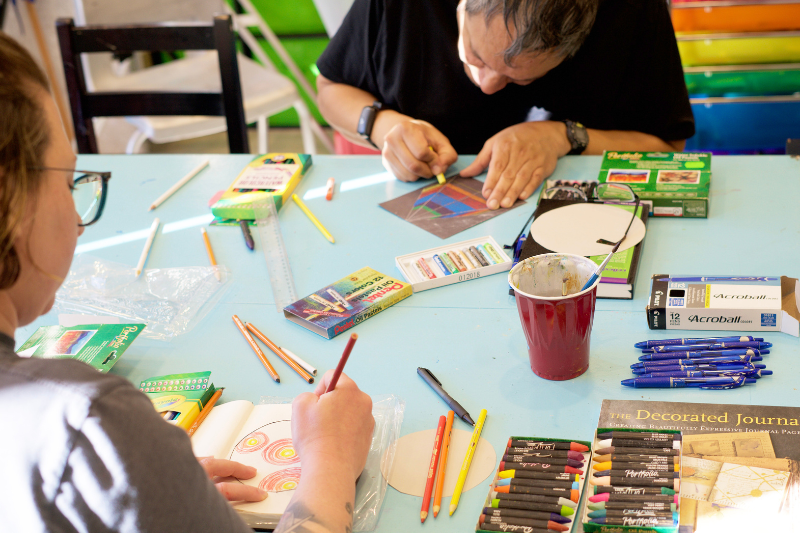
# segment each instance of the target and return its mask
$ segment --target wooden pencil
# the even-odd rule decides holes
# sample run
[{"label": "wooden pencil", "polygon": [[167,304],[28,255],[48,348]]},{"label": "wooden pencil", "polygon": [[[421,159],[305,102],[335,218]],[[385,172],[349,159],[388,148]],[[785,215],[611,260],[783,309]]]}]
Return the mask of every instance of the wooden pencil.
[{"label": "wooden pencil", "polygon": [[335,387],[347,361],[355,343],[358,338],[358,334],[352,333],[343,353],[333,375],[326,392],[331,392]]},{"label": "wooden pencil", "polygon": [[294,370],[305,380],[309,383],[314,383],[314,377],[308,373],[298,364],[284,353],[282,349],[276,345],[251,323],[246,323],[245,327],[268,347]]},{"label": "wooden pencil", "polygon": [[272,366],[261,349],[252,337],[242,322],[237,315],[233,315],[232,317],[236,325],[239,329],[271,376],[276,382],[280,383],[280,378],[278,374]]}]

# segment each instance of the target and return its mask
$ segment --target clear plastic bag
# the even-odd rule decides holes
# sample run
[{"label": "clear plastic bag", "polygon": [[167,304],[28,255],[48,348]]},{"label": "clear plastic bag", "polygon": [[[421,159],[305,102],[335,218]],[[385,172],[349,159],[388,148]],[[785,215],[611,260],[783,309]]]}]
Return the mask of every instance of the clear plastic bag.
[{"label": "clear plastic bag", "polygon": [[[372,412],[375,422],[372,440],[365,467],[357,482],[355,504],[353,514],[353,532],[374,531],[377,525],[388,482],[382,474],[380,463],[384,462],[386,471],[391,471],[404,413],[405,401],[393,395],[381,395],[372,397],[373,403]],[[290,403],[291,399],[266,396],[261,396],[260,404],[271,404]],[[274,527],[274,523],[259,523],[249,518],[248,525],[255,528]]]},{"label": "clear plastic bag", "polygon": [[139,322],[148,324],[141,336],[163,340],[167,340],[191,330],[215,305],[230,286],[231,272],[225,267],[200,266],[156,269],[147,269],[137,278],[133,267],[80,253],[74,258],[69,274],[56,295],[54,310],[63,313],[114,316],[125,322]]}]

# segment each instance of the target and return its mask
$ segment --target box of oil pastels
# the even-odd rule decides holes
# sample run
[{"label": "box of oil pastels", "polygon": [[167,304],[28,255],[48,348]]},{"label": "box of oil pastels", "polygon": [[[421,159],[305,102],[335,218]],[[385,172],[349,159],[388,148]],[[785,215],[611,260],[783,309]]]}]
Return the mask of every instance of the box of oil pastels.
[{"label": "box of oil pastels", "polygon": [[573,530],[577,509],[585,484],[585,465],[589,459],[590,442],[586,441],[576,441],[564,439],[511,436],[508,442],[476,527],[476,531],[498,531],[523,533],[546,530],[568,532]]},{"label": "box of oil pastels", "polygon": [[488,275],[511,270],[512,260],[492,236],[484,236],[396,257],[396,264],[407,281],[411,283],[415,292],[479,278]]},{"label": "box of oil pastels", "polygon": [[589,492],[582,505],[580,514],[585,532],[614,533],[629,533],[651,531],[662,533],[674,533],[678,531],[679,515],[682,439],[681,431],[666,430],[644,431],[634,429],[598,428],[592,448],[593,452],[586,475],[589,479]]}]

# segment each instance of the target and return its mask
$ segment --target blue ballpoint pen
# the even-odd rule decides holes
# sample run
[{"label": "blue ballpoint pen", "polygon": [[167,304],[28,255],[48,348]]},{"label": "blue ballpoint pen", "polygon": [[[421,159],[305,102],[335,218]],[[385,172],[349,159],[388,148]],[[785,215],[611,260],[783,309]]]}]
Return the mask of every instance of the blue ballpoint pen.
[{"label": "blue ballpoint pen", "polygon": [[727,370],[734,371],[747,369],[751,366],[757,369],[766,369],[766,365],[755,363],[748,363],[744,364],[725,364],[703,365],[692,365],[688,366],[678,365],[653,368],[642,368],[632,369],[632,373],[638,376],[656,372],[668,372],[699,371]]},{"label": "blue ballpoint pen", "polygon": [[680,364],[706,364],[738,362],[751,362],[763,360],[763,357],[754,355],[740,355],[736,356],[715,357],[703,358],[681,359],[674,359],[654,361],[645,361],[631,364],[631,368],[648,367],[653,367]]},{"label": "blue ballpoint pen", "polygon": [[731,336],[728,337],[694,338],[664,339],[643,341],[635,343],[634,347],[639,349],[650,348],[658,346],[675,345],[684,345],[707,344],[725,342],[742,342],[763,341],[764,339],[751,336]]},{"label": "blue ballpoint pen", "polygon": [[758,381],[754,378],[747,378],[742,375],[730,377],[702,378],[679,378],[669,377],[647,378],[635,378],[623,380],[621,385],[637,388],[683,388],[687,387],[698,388],[706,390],[719,390],[737,388],[749,383],[755,383]]},{"label": "blue ballpoint pen", "polygon": [[[708,350],[731,349],[751,348],[762,349],[767,349],[772,347],[772,343],[767,342],[751,341],[753,342],[725,342],[717,343],[699,344],[692,346],[696,350]],[[660,353],[682,351],[686,351],[684,346],[671,345],[673,346],[659,346],[651,348],[643,349],[641,353]]]},{"label": "blue ballpoint pen", "polygon": [[639,361],[655,361],[673,359],[688,359],[708,357],[719,357],[745,355],[761,355],[770,354],[769,350],[759,350],[752,347],[747,349],[717,350],[685,351],[686,352],[669,352],[645,354],[639,357]]},{"label": "blue ballpoint pen", "polygon": [[730,370],[693,370],[666,372],[657,372],[649,373],[637,376],[639,378],[662,377],[682,377],[686,378],[709,377],[731,377],[739,375],[743,375],[750,378],[759,378],[773,373],[771,370],[754,369]]},{"label": "blue ballpoint pen", "polygon": [[779,280],[779,277],[693,277],[673,278],[668,277],[664,278],[658,278],[657,281],[662,281],[667,280],[671,282],[712,282],[723,281],[746,282],[754,282],[761,281],[766,282]]}]

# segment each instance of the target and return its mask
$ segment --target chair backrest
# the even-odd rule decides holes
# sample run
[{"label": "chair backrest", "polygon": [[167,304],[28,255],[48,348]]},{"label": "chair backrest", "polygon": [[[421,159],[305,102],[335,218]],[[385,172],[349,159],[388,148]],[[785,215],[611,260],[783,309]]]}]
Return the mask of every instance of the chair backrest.
[{"label": "chair backrest", "polygon": [[[72,19],[59,19],[56,23],[79,153],[97,153],[97,143],[92,121],[92,117],[159,115],[202,115],[226,117],[228,140],[231,153],[249,153],[248,141],[232,22],[230,15],[216,15],[212,24],[164,24],[109,26],[104,25],[76,27]],[[175,51],[180,50],[217,50],[223,93],[139,92],[88,92],[83,64],[80,58],[82,53],[110,52],[125,53],[140,51]]]}]

